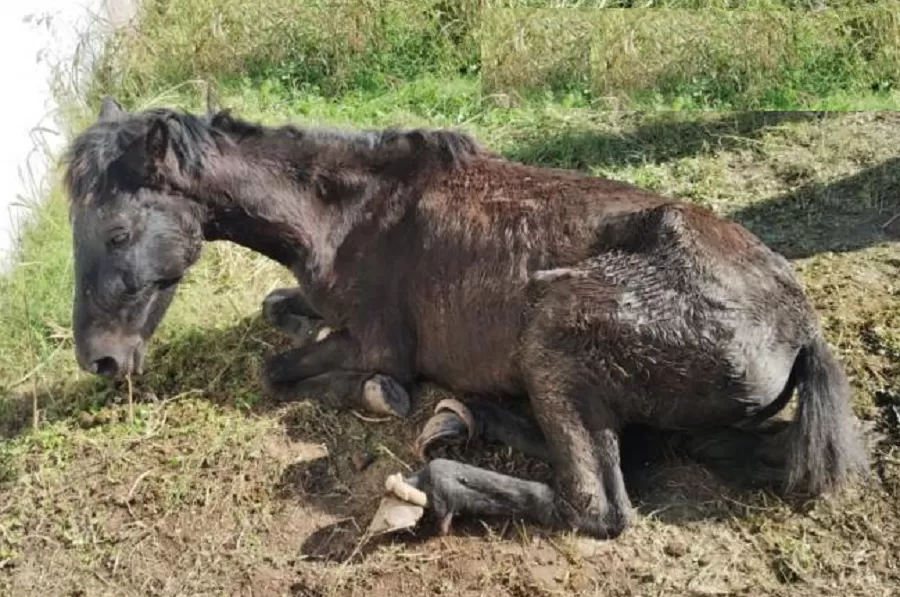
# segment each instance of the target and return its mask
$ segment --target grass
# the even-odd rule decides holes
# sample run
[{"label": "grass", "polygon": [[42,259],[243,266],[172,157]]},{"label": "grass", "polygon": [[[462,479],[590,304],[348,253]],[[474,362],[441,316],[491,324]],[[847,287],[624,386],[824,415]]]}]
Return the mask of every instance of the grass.
[{"label": "grass", "polygon": [[595,1],[416,0],[414,5],[402,0],[263,0],[251,4],[243,0],[173,2],[158,0],[147,4],[139,33],[126,30],[116,39],[101,62],[91,93],[93,97],[111,88],[127,100],[194,79],[250,79],[256,82],[273,80],[304,93],[334,98],[351,91],[384,91],[428,74],[442,78],[465,76],[484,84],[486,92],[520,99],[548,92],[557,97],[573,95],[600,108],[655,109],[895,109],[900,98],[897,74],[900,63],[900,19],[896,0],[831,2],[826,12],[805,10],[819,3],[792,0],[716,1],[682,0],[636,3]]},{"label": "grass", "polygon": [[[268,291],[289,281],[287,274],[265,259],[230,245],[209,245],[182,287],[150,350],[147,373],[135,382],[135,418],[129,421],[126,388],[82,375],[73,361],[71,331],[71,252],[65,199],[56,186],[23,235],[20,266],[0,286],[0,595],[149,595],[240,594],[293,596],[452,594],[538,595],[567,594],[639,595],[646,594],[888,595],[900,582],[894,546],[900,544],[900,303],[898,295],[900,193],[899,114],[887,112],[604,111],[590,94],[571,86],[503,98],[485,88],[463,42],[446,45],[425,34],[436,22],[466,33],[466,4],[452,18],[445,4],[429,3],[434,12],[400,23],[401,7],[378,13],[381,3],[349,3],[323,26],[327,3],[220,3],[229,43],[196,34],[210,18],[211,2],[152,3],[157,11],[116,57],[129,68],[103,66],[90,93],[113,92],[133,108],[159,104],[201,107],[201,77],[216,78],[222,102],[240,115],[274,124],[288,120],[354,126],[461,126],[512,159],[620,178],[703,205],[736,219],[793,261],[852,380],[855,412],[877,430],[869,441],[874,475],[867,486],[797,509],[762,491],[744,491],[693,463],[668,457],[628,476],[639,515],[634,527],[617,541],[600,542],[565,534],[553,535],[513,521],[469,522],[450,539],[394,539],[356,549],[387,475],[416,464],[409,446],[441,390],[428,388],[412,421],[369,422],[304,403],[277,407],[260,396],[256,372],[263,355],[286,342],[258,319],[259,303]],[[461,457],[499,471],[545,479],[546,468],[497,448],[472,448]],[[889,102],[850,86],[821,100],[833,106],[887,108]],[[352,19],[372,28],[359,54],[343,54]],[[283,31],[261,16],[274,7],[314,16],[288,22]],[[328,77],[304,67],[314,55],[326,60]],[[675,100],[660,91],[645,107],[671,106]],[[235,33],[243,9],[255,29]],[[39,406],[38,428],[32,430],[32,406]],[[435,52],[423,58],[414,38]],[[291,44],[315,31],[315,43]]]},{"label": "grass", "polygon": [[486,10],[480,23],[483,81],[490,92],[518,95],[551,90],[582,94],[596,105],[616,108],[731,109],[836,109],[850,99],[896,107],[899,23],[894,4],[875,7],[847,7],[821,12],[773,10],[608,9],[598,10],[511,8]]}]

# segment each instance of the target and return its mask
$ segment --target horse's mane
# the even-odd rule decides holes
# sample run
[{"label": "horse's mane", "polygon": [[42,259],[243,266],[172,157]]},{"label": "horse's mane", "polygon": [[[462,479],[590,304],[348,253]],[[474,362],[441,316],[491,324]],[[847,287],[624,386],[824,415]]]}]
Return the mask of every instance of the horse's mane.
[{"label": "horse's mane", "polygon": [[273,138],[290,139],[298,143],[305,142],[311,143],[325,152],[329,150],[348,151],[370,158],[373,162],[380,163],[390,159],[414,157],[423,162],[439,162],[447,166],[455,167],[473,156],[487,153],[469,134],[457,130],[420,128],[408,129],[391,128],[381,129],[351,130],[332,128],[302,128],[292,125],[268,127],[234,117],[229,110],[222,110],[210,118],[212,128],[229,136],[239,142],[251,139]]},{"label": "horse's mane", "polygon": [[454,168],[473,156],[484,153],[474,139],[466,133],[450,130],[416,128],[408,130],[394,129],[356,131],[324,128],[301,128],[291,125],[270,127],[234,117],[228,109],[202,116],[166,108],[157,108],[135,113],[128,113],[112,120],[96,122],[76,137],[63,158],[67,165],[64,180],[71,201],[76,204],[84,204],[101,195],[100,191],[107,186],[140,186],[149,182],[141,179],[140,168],[131,167],[123,160],[135,144],[146,138],[152,122],[161,122],[167,127],[170,145],[182,170],[189,175],[202,172],[209,151],[222,141],[239,145],[246,142],[311,143],[319,152],[342,151],[379,166],[398,159],[407,167],[427,165]]}]

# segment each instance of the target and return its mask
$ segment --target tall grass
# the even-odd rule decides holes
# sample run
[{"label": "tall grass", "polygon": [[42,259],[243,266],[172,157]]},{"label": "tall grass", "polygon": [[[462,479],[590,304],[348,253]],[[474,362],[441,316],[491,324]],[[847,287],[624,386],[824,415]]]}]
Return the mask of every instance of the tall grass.
[{"label": "tall grass", "polygon": [[550,89],[582,92],[613,106],[642,107],[757,109],[801,109],[813,107],[829,96],[887,94],[900,90],[900,13],[894,5],[872,7],[853,7],[822,12],[771,10],[608,9],[604,10],[550,9],[498,9],[485,11],[482,22],[483,37],[482,76],[487,92],[524,94]]},{"label": "tall grass", "polygon": [[488,92],[519,96],[548,91],[582,93],[599,105],[634,107],[785,109],[814,107],[830,96],[888,95],[897,91],[900,66],[900,2],[891,1],[846,0],[829,3],[829,10],[806,10],[820,5],[819,0],[672,0],[655,3],[590,0],[147,0],[137,28],[118,34],[104,56],[92,89],[92,98],[112,90],[125,100],[198,79],[266,81],[306,93],[337,97],[349,92],[386,90],[423,76],[477,78]]},{"label": "tall grass", "polygon": [[476,0],[254,0],[152,0],[143,7],[138,30],[123,31],[113,42],[101,66],[94,89],[97,93],[113,89],[126,98],[196,78],[275,80],[287,86],[332,96],[352,90],[381,89],[428,73],[440,75],[455,74],[477,65],[478,52],[469,30]]}]

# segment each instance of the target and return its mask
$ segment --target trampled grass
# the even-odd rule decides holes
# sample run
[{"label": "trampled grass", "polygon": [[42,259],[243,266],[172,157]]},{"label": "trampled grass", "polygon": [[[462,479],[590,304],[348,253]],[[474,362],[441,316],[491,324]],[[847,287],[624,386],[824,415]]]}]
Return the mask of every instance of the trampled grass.
[{"label": "trampled grass", "polygon": [[[387,474],[417,465],[408,446],[441,390],[429,388],[413,421],[370,422],[305,403],[276,407],[260,396],[257,371],[262,354],[287,342],[258,319],[259,303],[268,291],[290,281],[285,271],[261,257],[229,245],[209,245],[182,287],[150,350],[147,373],[135,382],[135,418],[128,421],[125,388],[80,374],[73,360],[71,333],[71,252],[65,199],[56,189],[25,234],[20,267],[0,285],[0,595],[460,595],[645,594],[888,595],[900,585],[900,570],[893,546],[900,544],[900,435],[900,302],[898,296],[900,214],[900,115],[891,112],[601,111],[592,92],[570,87],[509,97],[486,90],[477,75],[482,63],[463,43],[415,42],[434,52],[413,62],[400,40],[423,39],[435,22],[466,34],[473,22],[462,3],[453,11],[434,1],[431,16],[400,21],[410,9],[379,12],[380,2],[354,4],[325,19],[327,3],[220,3],[228,43],[197,33],[208,25],[211,1],[152,3],[158,11],[136,38],[144,45],[123,71],[101,73],[93,93],[112,91],[134,109],[156,104],[201,108],[203,84],[184,82],[214,75],[223,105],[253,120],[356,126],[460,126],[512,159],[618,178],[708,206],[741,222],[793,261],[852,380],[855,412],[875,430],[870,443],[874,474],[868,485],[797,511],[766,493],[741,491],[691,462],[662,460],[629,477],[639,516],[634,528],[612,543],[549,533],[511,521],[470,522],[448,539],[409,540],[402,537],[357,549]],[[500,448],[471,446],[460,457],[505,472],[545,478],[547,470]],[[851,85],[821,100],[833,107],[889,108],[889,95],[865,94]],[[343,54],[351,21],[374,29],[359,54]],[[309,22],[280,24],[259,16],[272,9],[307,11]],[[632,100],[648,108],[678,103],[658,90],[658,97]],[[326,62],[326,76],[306,69],[314,54]],[[291,45],[308,30],[316,32],[315,43]],[[31,430],[33,402],[39,406],[38,430]]]}]

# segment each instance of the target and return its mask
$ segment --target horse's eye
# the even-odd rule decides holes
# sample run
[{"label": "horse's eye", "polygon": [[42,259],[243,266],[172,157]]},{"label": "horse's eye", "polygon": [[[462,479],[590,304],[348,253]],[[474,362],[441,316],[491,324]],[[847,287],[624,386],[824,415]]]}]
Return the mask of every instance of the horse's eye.
[{"label": "horse's eye", "polygon": [[109,240],[110,246],[115,247],[120,247],[124,245],[129,239],[129,235],[127,231],[120,231],[113,235]]}]

